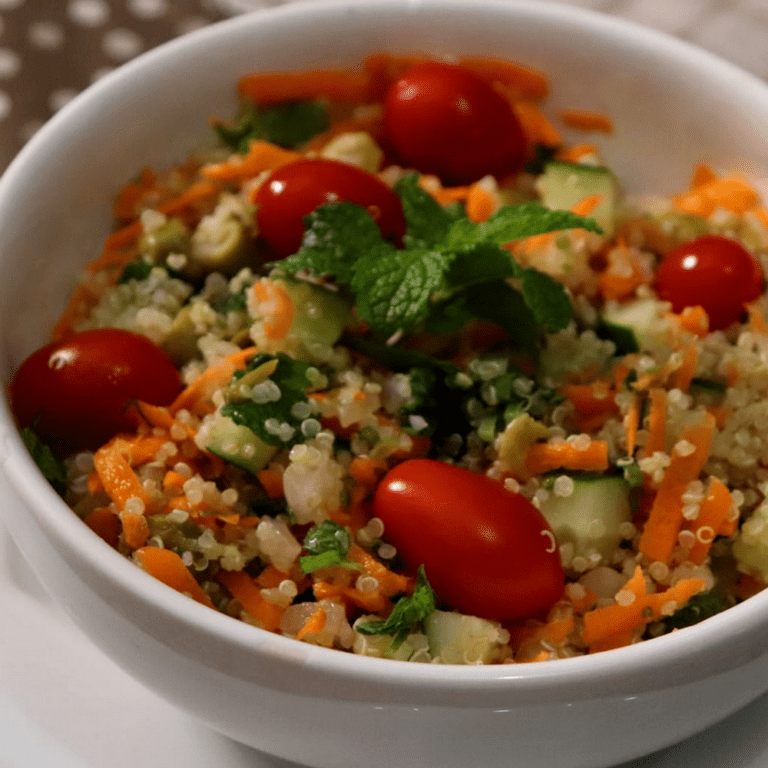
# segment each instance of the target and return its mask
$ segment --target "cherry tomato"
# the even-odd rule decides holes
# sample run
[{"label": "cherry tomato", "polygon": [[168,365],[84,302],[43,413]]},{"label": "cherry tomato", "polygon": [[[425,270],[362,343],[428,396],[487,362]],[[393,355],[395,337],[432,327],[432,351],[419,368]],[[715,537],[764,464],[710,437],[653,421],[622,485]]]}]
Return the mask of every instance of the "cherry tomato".
[{"label": "cherry tomato", "polygon": [[393,544],[408,570],[415,571],[421,564],[439,600],[464,613],[501,621],[530,617],[546,611],[561,597],[564,587],[564,575],[554,537],[544,517],[526,498],[506,489],[499,482],[468,470],[430,459],[412,459],[397,465],[384,476],[374,496],[373,513],[384,522],[384,538]]},{"label": "cherry tomato", "polygon": [[365,206],[378,224],[385,239],[399,240],[405,232],[406,227],[400,200],[380,179],[361,168],[342,162],[321,159],[297,160],[273,172],[260,187],[255,198],[260,234],[277,254],[284,257],[296,252],[300,247],[304,229],[303,218],[322,204],[343,200]]},{"label": "cherry tomato", "polygon": [[759,297],[763,289],[763,272],[757,260],[738,242],[726,237],[715,235],[706,235],[683,244],[666,255],[658,267],[655,278],[655,287],[661,298],[672,303],[673,311],[680,313],[684,308],[700,305],[707,312],[711,330],[723,329],[740,319],[745,310],[745,304]]},{"label": "cherry tomato", "polygon": [[385,99],[385,126],[389,140],[402,158],[422,172],[436,174],[446,183],[466,185],[490,173],[498,177],[516,173],[522,167],[527,147],[525,135],[510,103],[487,82],[472,72],[461,67],[437,62],[428,62],[413,65],[391,87]]},{"label": "cherry tomato", "polygon": [[11,382],[10,391],[11,406],[21,428],[33,426],[38,436],[56,452],[63,455],[77,450],[95,449],[119,432],[134,430],[137,423],[125,409],[132,399],[140,399],[156,405],[168,405],[181,389],[178,373],[174,364],[165,352],[144,336],[118,329],[97,329],[76,334],[63,341],[50,343],[35,352],[22,363]]}]

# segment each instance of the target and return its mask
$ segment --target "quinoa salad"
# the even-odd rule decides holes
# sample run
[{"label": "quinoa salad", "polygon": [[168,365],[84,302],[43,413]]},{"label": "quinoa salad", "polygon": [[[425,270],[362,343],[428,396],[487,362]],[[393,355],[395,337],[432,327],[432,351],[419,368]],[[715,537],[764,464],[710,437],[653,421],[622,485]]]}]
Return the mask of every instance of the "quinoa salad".
[{"label": "quinoa salad", "polygon": [[[356,654],[425,663],[480,664],[536,662],[606,651],[683,629],[750,597],[768,584],[768,323],[763,269],[768,265],[768,211],[748,180],[701,163],[677,195],[630,198],[599,152],[600,138],[614,130],[609,115],[578,109],[550,110],[546,76],[521,64],[487,57],[435,62],[427,57],[374,54],[353,69],[245,75],[238,83],[239,114],[211,119],[211,133],[189,157],[169,168],[145,168],[115,194],[113,232],[85,270],[47,345],[19,365],[8,392],[24,441],[44,474],[84,524],[139,568],[212,610],[290,638]],[[584,143],[565,142],[564,128],[582,132]]]}]

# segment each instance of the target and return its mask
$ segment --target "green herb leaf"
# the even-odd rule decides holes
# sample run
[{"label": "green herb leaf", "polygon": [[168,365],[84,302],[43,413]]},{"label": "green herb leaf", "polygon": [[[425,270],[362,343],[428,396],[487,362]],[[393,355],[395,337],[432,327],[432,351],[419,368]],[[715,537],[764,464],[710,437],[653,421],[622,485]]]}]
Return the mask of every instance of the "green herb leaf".
[{"label": "green herb leaf", "polygon": [[432,247],[443,241],[456,217],[448,210],[437,203],[432,196],[418,185],[418,174],[410,174],[399,179],[395,185],[394,190],[401,200],[404,215],[407,225],[407,233],[404,240],[407,247]]},{"label": "green herb leaf", "polygon": [[414,592],[410,597],[406,596],[400,598],[395,605],[389,617],[385,620],[372,620],[355,626],[358,632],[368,635],[388,635],[394,637],[393,650],[400,646],[411,631],[420,626],[423,622],[435,609],[435,595],[427,579],[423,564],[418,570]]},{"label": "green herb leaf", "polygon": [[237,424],[247,426],[267,444],[286,447],[307,439],[302,430],[302,424],[314,408],[307,398],[307,392],[313,390],[313,381],[309,374],[313,368],[310,364],[293,359],[282,353],[276,355],[262,354],[255,355],[244,370],[236,372],[232,381],[236,382],[260,366],[272,360],[278,361],[274,372],[262,383],[256,386],[261,388],[258,398],[240,399],[228,403],[221,407],[221,414],[229,417]]},{"label": "green herb leaf", "polygon": [[448,259],[443,252],[428,250],[397,250],[389,245],[374,250],[359,260],[351,286],[357,297],[357,308],[360,318],[368,322],[374,332],[387,336],[397,331],[411,328],[428,316],[433,295],[445,287],[445,275]]},{"label": "green herb leaf", "polygon": [[305,574],[321,568],[340,565],[355,569],[362,568],[358,563],[346,561],[346,557],[351,543],[351,538],[347,529],[337,523],[330,520],[326,520],[308,530],[303,542],[303,547],[309,554],[299,558],[299,565]]},{"label": "green herb leaf", "polygon": [[25,428],[20,431],[23,442],[34,461],[44,476],[59,495],[63,497],[66,491],[66,475],[63,463],[55,457],[50,448],[40,440],[32,428]]},{"label": "green herb leaf", "polygon": [[328,112],[324,105],[315,101],[300,101],[286,102],[268,107],[260,107],[249,101],[243,104],[236,120],[232,125],[218,124],[213,127],[222,142],[238,153],[247,153],[251,140],[262,139],[286,148],[293,148],[299,146],[327,128],[329,124]]},{"label": "green herb leaf", "polygon": [[365,208],[356,204],[344,201],[322,205],[305,218],[306,228],[300,250],[286,259],[268,265],[289,273],[307,270],[317,276],[332,275],[339,285],[350,285],[356,272],[357,263],[364,255],[385,244],[379,228]]},{"label": "green herb leaf", "polygon": [[670,616],[662,621],[667,632],[696,624],[703,620],[723,611],[728,607],[726,602],[721,595],[712,591],[695,594],[682,608],[676,611]]},{"label": "green herb leaf", "polygon": [[502,245],[522,238],[554,231],[582,228],[595,232],[601,232],[600,228],[593,220],[576,215],[568,211],[552,210],[546,208],[538,202],[528,202],[522,204],[503,206],[485,222],[475,223],[467,219],[461,219],[453,224],[446,239],[446,246],[453,250],[469,250],[480,244],[489,244]]},{"label": "green herb leaf", "polygon": [[522,293],[526,304],[532,312],[537,323],[552,331],[560,330],[566,327],[571,320],[573,311],[571,301],[564,287],[558,282],[548,275],[532,268],[528,268],[523,271],[521,282]]}]

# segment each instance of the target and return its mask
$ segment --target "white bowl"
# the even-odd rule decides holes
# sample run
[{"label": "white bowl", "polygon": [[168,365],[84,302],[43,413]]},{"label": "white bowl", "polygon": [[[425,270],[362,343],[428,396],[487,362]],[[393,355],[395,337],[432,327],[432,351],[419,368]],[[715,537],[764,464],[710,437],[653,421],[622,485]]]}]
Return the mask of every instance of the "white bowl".
[{"label": "white bowl", "polygon": [[[265,632],[211,611],[156,582],[113,551],[72,514],[41,477],[24,448],[4,401],[0,406],[0,504],[4,523],[44,584],[95,644],[151,689],[222,733],[272,754],[312,766],[543,768],[598,768],[636,757],[681,739],[721,719],[768,689],[768,591],[691,628],[634,646],[587,657],[536,664],[478,667],[409,664],[361,657],[308,645]],[[670,192],[684,185],[695,162],[703,161],[760,178],[768,172],[768,87],[717,58],[647,29],[556,4],[462,0],[372,0],[362,3],[341,2],[298,4],[226,21],[154,50],[100,81],[66,107],[31,140],[0,181],[0,363],[4,382],[21,359],[44,342],[82,267],[109,231],[111,193],[145,164],[167,164],[182,157],[207,130],[207,115],[234,112],[234,80],[245,71],[341,65],[380,50],[497,54],[541,68],[552,77],[551,105],[601,110],[612,115],[616,132],[601,143],[603,155],[632,191]]]}]

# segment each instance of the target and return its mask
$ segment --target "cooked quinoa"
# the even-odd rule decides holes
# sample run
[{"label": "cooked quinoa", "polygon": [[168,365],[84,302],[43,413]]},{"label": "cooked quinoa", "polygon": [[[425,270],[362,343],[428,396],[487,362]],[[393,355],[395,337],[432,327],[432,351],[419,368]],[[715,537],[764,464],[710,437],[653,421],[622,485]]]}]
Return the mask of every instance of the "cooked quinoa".
[{"label": "cooked quinoa", "polygon": [[[89,268],[57,334],[116,327],[142,334],[167,352],[178,368],[183,389],[171,405],[136,404],[136,433],[121,433],[96,450],[65,457],[65,499],[79,517],[123,555],[160,578],[179,560],[188,578],[172,585],[215,610],[274,633],[349,652],[408,661],[464,664],[529,662],[576,656],[647,640],[697,622],[760,591],[768,581],[768,303],[765,293],[746,301],[740,320],[710,331],[707,313],[697,305],[677,310],[660,296],[655,275],[662,260],[681,245],[712,233],[741,243],[763,269],[768,263],[768,214],[746,181],[702,166],[693,170],[691,187],[672,197],[628,198],[595,144],[570,147],[554,140],[511,179],[487,175],[472,184],[451,186],[392,161],[380,137],[381,106],[330,107],[327,122],[286,151],[300,156],[341,160],[375,175],[403,200],[411,238],[419,216],[440,207],[447,232],[456,222],[480,242],[483,222],[525,210],[532,219],[545,216],[566,194],[559,185],[600,184],[591,206],[574,199],[573,218],[493,247],[517,266],[497,282],[533,302],[523,283],[534,273],[542,286],[533,340],[479,312],[462,321],[425,314],[446,297],[435,290],[411,325],[372,320],[344,282],[311,266],[330,220],[314,217],[298,253],[277,261],[261,242],[255,198],[274,166],[258,166],[256,145],[273,145],[261,133],[253,143],[222,123],[218,142],[166,171],[146,170],[120,192],[114,204],[118,226],[101,257]],[[381,479],[404,462],[425,458],[487,476],[540,511],[564,575],[563,591],[546,609],[508,619],[463,613],[430,587],[430,571],[407,566],[374,509]],[[131,473],[135,494],[115,492],[115,465]],[[568,315],[554,316],[561,297],[567,297]]]}]

